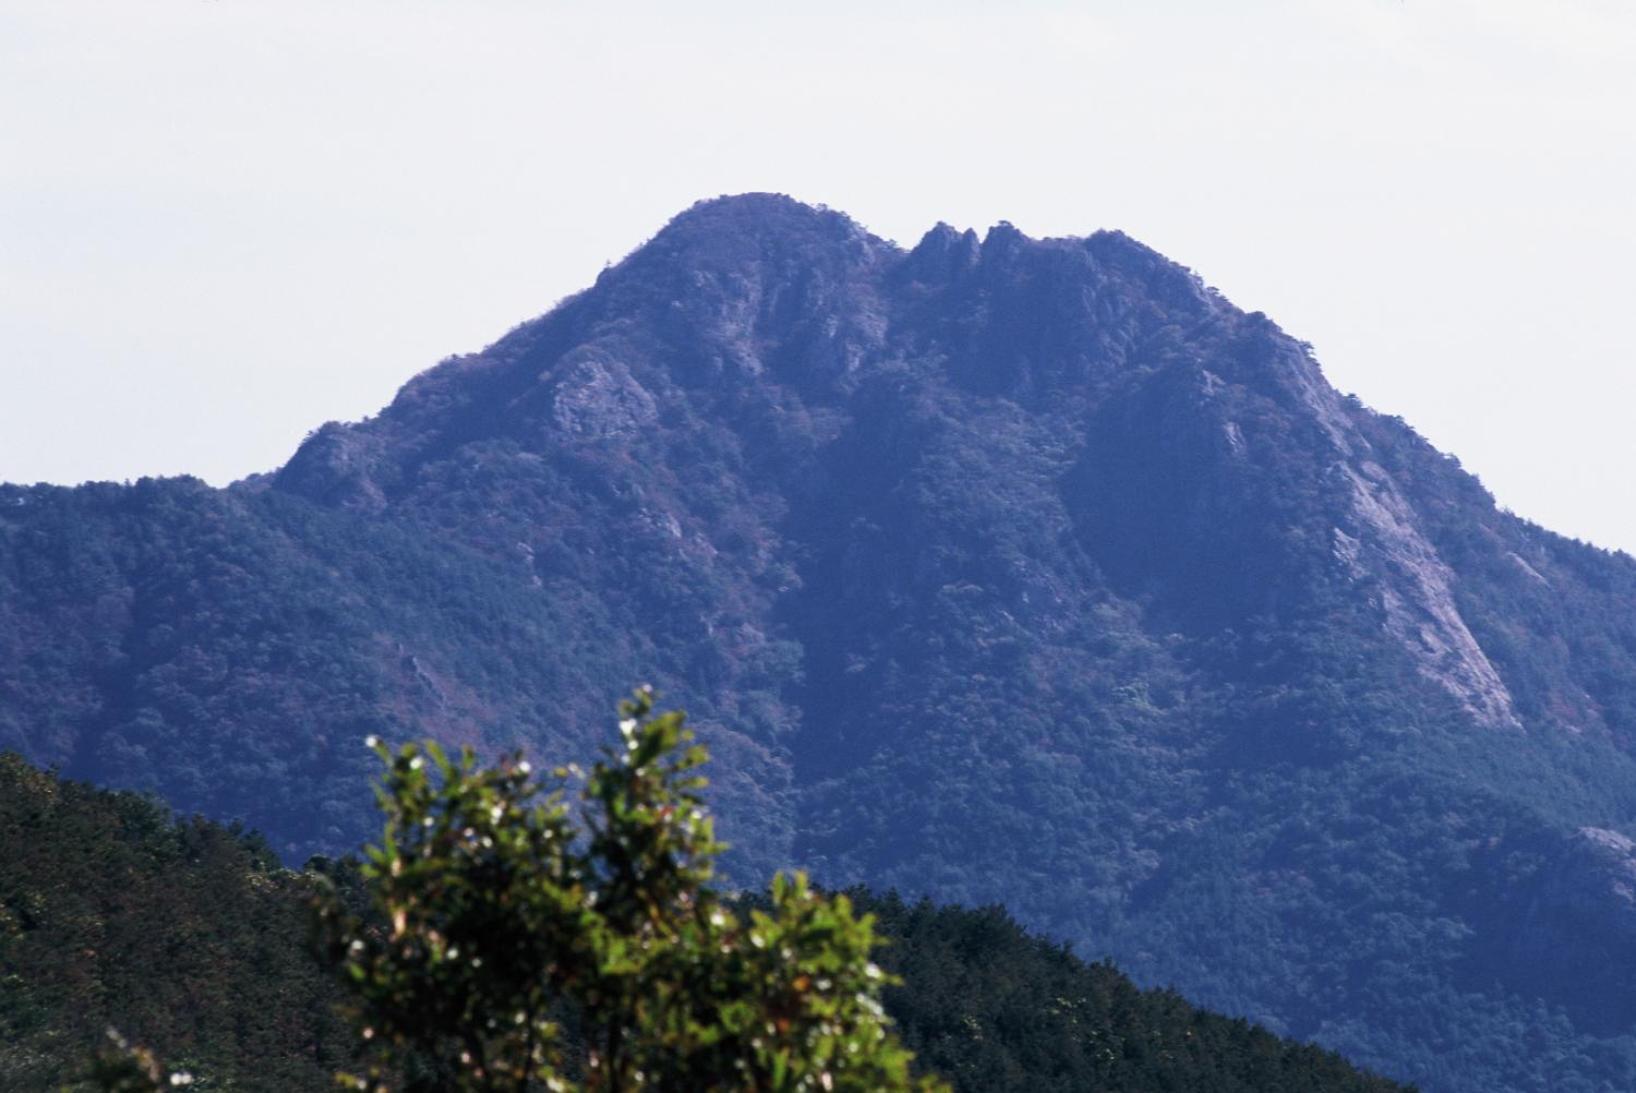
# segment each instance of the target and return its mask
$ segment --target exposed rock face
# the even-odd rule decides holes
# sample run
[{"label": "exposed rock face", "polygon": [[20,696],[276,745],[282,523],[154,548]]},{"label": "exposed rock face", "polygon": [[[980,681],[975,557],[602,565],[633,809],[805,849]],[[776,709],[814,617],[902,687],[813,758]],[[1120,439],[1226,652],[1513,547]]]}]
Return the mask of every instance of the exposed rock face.
[{"label": "exposed rock face", "polygon": [[631,439],[658,417],[654,398],[632,378],[628,369],[617,361],[601,359],[593,353],[582,351],[577,362],[562,361],[557,369],[563,376],[557,384],[552,413],[552,424],[569,438],[594,440]]},{"label": "exposed rock face", "polygon": [[1420,673],[1448,691],[1477,723],[1492,727],[1521,728],[1505,685],[1468,628],[1453,598],[1454,574],[1415,525],[1414,515],[1382,467],[1365,460],[1358,469],[1342,464],[1338,469],[1352,490],[1353,537],[1336,528],[1345,561],[1355,580],[1375,578],[1385,617],[1385,630],[1413,657]]},{"label": "exposed rock face", "polygon": [[374,477],[382,447],[377,438],[332,422],[315,431],[277,475],[279,485],[330,503],[371,510],[383,508],[387,499]]},{"label": "exposed rock face", "polygon": [[[1625,924],[1626,937],[1636,941],[1636,841],[1619,832],[1604,828],[1584,827],[1578,833],[1585,857],[1595,865],[1586,873],[1596,878],[1594,898],[1585,902],[1613,911]],[[1636,946],[1627,946],[1631,951],[1636,952]]]}]

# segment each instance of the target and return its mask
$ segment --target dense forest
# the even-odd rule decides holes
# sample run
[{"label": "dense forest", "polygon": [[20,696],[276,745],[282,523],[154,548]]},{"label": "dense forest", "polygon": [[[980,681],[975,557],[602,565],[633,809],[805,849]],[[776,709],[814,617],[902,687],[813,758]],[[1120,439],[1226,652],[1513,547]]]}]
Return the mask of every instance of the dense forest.
[{"label": "dense forest", "polygon": [[[296,1091],[332,1089],[332,1073],[350,1062],[354,1038],[335,1009],[344,997],[339,977],[321,965],[311,936],[313,895],[327,882],[362,902],[355,866],[316,860],[304,873],[283,868],[257,835],[194,818],[180,821],[152,799],[61,780],[7,754],[0,757],[0,1006],[0,1084],[9,1089],[46,1089],[75,1079],[112,1025],[195,1077],[193,1089]],[[923,1066],[968,1091],[1104,1089],[1121,1093],[1192,1089],[1252,1093],[1381,1093],[1402,1087],[1357,1072],[1332,1053],[1279,1039],[1262,1029],[1196,1009],[1170,991],[1142,991],[1108,964],[1086,965],[1065,948],[1027,934],[1000,908],[969,910],[849,892],[888,940],[879,961],[904,980],[887,994],[887,1009]]]},{"label": "dense forest", "polygon": [[285,869],[258,836],[199,819],[177,821],[169,810],[137,794],[108,792],[56,778],[7,753],[0,760],[0,1011],[0,1088],[45,1091],[75,1077],[102,1046],[108,1026],[160,1050],[174,1065],[198,1073],[200,1089],[318,1090],[345,1061],[351,1037],[333,1010],[339,986],[310,954],[308,906],[316,891],[312,877]]},{"label": "dense forest", "polygon": [[413,378],[375,418],[317,428],[283,468],[218,491],[190,479],[0,490],[0,744],[76,778],[158,793],[181,809],[256,827],[285,864],[348,852],[370,833],[365,734],[525,749],[545,762],[584,754],[628,681],[646,679],[690,713],[717,760],[712,793],[733,876],[751,886],[792,865],[837,888],[858,884],[975,907],[1001,903],[1025,926],[1202,1003],[1443,1093],[1636,1089],[1636,906],[1626,880],[1636,857],[1636,562],[1558,537],[1500,510],[1478,481],[1406,426],[1332,390],[1306,346],[1120,232],[1035,241],[1003,223],[982,237],[940,225],[909,250],[872,236],[842,215],[767,194],[703,202],[549,314]]}]

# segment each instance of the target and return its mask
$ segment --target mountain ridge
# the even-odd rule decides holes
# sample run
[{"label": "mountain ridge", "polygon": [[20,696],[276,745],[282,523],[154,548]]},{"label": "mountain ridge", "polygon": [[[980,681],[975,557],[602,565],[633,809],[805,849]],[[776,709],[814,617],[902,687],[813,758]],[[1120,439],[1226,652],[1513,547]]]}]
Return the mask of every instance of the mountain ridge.
[{"label": "mountain ridge", "polygon": [[[982,237],[939,224],[909,249],[875,238],[843,215],[767,194],[695,204],[584,290],[486,348],[421,372],[374,418],[318,428],[281,469],[220,491],[183,481],[0,493],[0,743],[83,776],[159,790],[182,807],[249,818],[287,855],[348,849],[369,828],[357,800],[369,731],[578,755],[596,739],[604,707],[634,679],[649,679],[689,710],[717,759],[715,801],[737,875],[803,864],[829,884],[867,883],[976,904],[1004,900],[1023,922],[1114,957],[1137,975],[1436,1089],[1614,1088],[1636,1073],[1636,1012],[1615,987],[1636,965],[1621,947],[1636,910],[1619,892],[1621,841],[1636,832],[1636,561],[1559,538],[1500,510],[1482,486],[1404,425],[1332,390],[1307,346],[1120,232],[1037,241],[1002,223]],[[1540,1056],[1495,1038],[1529,1020],[1577,1064],[1546,1074]]]}]

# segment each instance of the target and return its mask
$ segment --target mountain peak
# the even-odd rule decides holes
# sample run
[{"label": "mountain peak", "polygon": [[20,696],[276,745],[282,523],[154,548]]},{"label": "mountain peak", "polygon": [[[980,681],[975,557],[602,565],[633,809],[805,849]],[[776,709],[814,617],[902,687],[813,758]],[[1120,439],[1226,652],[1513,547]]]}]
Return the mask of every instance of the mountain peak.
[{"label": "mountain peak", "polygon": [[671,219],[671,225],[700,221],[750,217],[786,216],[801,218],[834,218],[851,221],[849,217],[821,205],[803,202],[785,193],[766,191],[749,191],[700,199]]},{"label": "mountain peak", "polygon": [[[365,732],[530,749],[542,759],[584,751],[618,688],[644,678],[687,707],[718,762],[710,791],[740,878],[800,865],[828,885],[867,881],[980,905],[1004,898],[1028,921],[1167,981],[1456,1092],[1636,1088],[1636,904],[1629,897],[1636,819],[1636,564],[1560,540],[1499,510],[1477,482],[1398,422],[1337,395],[1303,345],[1212,292],[1186,268],[1116,232],[1033,240],[1003,222],[982,234],[937,226],[907,254],[838,213],[769,193],[700,202],[584,291],[488,348],[422,373],[375,419],[318,429],[279,475],[231,494],[172,482],[0,495],[0,743],[85,775],[167,792],[181,808],[242,815],[294,856],[343,850],[367,833]],[[1493,1050],[1538,1034],[1537,1056]]]},{"label": "mountain peak", "polygon": [[1007,220],[1001,220],[990,227],[983,240],[983,244],[985,248],[1028,242],[1033,241]]},{"label": "mountain peak", "polygon": [[848,215],[824,206],[804,203],[786,194],[767,192],[746,192],[701,200],[671,219],[648,247],[680,242],[716,241],[726,238],[766,240],[784,238],[839,242],[865,242],[872,247],[892,247],[889,243],[872,235]]}]

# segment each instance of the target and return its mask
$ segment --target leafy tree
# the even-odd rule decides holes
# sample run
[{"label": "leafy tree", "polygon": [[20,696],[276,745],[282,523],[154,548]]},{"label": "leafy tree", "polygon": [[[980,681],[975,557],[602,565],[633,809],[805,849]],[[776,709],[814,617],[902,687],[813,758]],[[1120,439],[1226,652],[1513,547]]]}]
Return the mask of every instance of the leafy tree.
[{"label": "leafy tree", "polygon": [[869,959],[876,942],[871,916],[855,916],[847,896],[817,894],[800,874],[775,878],[767,909],[739,913],[711,885],[719,844],[700,796],[704,756],[677,712],[654,714],[652,692],[645,688],[621,706],[621,746],[607,749],[585,778],[578,809],[569,803],[574,767],[536,774],[521,757],[480,768],[469,749],[452,758],[435,744],[373,747],[387,767],[378,795],[386,817],[385,836],[363,867],[378,915],[357,914],[332,897],[324,909],[326,933],[356,994],[355,1014],[368,1069],[349,1079],[359,1090],[454,1090],[934,1090],[939,1082],[909,1076],[910,1054],[896,1042],[878,998],[888,979]]}]

